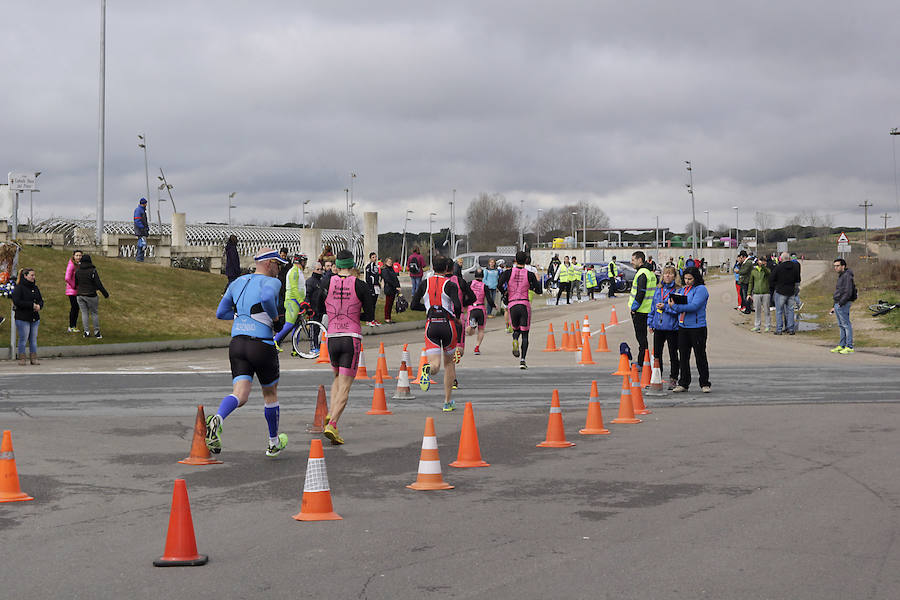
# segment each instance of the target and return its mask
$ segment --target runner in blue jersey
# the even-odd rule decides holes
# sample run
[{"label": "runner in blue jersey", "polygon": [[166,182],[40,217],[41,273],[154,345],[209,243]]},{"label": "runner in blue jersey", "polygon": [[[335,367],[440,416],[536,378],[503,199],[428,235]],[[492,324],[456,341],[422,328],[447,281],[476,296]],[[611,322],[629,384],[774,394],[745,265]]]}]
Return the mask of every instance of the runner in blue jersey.
[{"label": "runner in blue jersey", "polygon": [[287,445],[287,435],[278,431],[280,411],[277,394],[277,385],[280,374],[279,362],[273,339],[273,323],[278,317],[278,301],[281,284],[277,277],[281,265],[288,262],[273,249],[263,248],[254,258],[256,265],[255,273],[242,276],[234,280],[228,287],[216,311],[217,318],[223,320],[233,320],[229,353],[233,382],[233,392],[222,399],[216,414],[207,418],[206,444],[212,453],[221,453],[222,423],[229,414],[248,401],[254,375],[258,377],[265,405],[264,413],[268,426],[268,444],[266,455],[270,457],[277,456]]}]

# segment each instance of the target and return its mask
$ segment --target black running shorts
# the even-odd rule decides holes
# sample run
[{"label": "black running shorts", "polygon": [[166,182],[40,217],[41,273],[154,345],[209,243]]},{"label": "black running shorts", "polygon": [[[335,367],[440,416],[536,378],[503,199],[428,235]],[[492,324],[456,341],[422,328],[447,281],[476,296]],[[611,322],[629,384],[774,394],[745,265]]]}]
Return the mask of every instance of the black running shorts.
[{"label": "black running shorts", "polygon": [[514,330],[523,331],[529,331],[530,327],[531,314],[530,313],[530,305],[522,303],[523,304],[515,304],[509,307],[509,311],[510,323]]},{"label": "black running shorts", "polygon": [[259,339],[246,336],[234,336],[230,342],[229,353],[233,383],[242,380],[252,381],[254,375],[256,375],[261,385],[267,387],[276,384],[280,377],[280,370],[278,354],[273,344],[268,344]]},{"label": "black running shorts", "polygon": [[330,361],[333,370],[339,374],[356,377],[359,364],[359,360],[362,344],[360,339],[351,336],[328,337],[327,342]]}]

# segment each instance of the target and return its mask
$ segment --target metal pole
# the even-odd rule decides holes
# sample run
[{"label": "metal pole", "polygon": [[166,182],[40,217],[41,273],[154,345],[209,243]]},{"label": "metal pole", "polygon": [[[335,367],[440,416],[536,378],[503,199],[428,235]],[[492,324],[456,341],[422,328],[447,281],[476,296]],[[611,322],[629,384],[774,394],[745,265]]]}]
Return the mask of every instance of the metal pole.
[{"label": "metal pole", "polygon": [[29,190],[30,213],[29,222],[29,229],[30,233],[34,233],[33,214],[33,190]]},{"label": "metal pole", "polygon": [[[141,141],[138,147],[143,149],[145,164],[146,197],[148,203],[150,199],[149,176],[148,151],[147,146],[148,142],[147,138],[145,134],[139,134],[138,137]],[[161,221],[159,224],[161,228]]]},{"label": "metal pole", "polygon": [[684,161],[687,165],[687,170],[689,173],[690,180],[688,187],[691,197],[692,219],[691,227],[692,245],[692,251],[695,261],[698,257],[697,246],[696,223],[694,190],[692,176],[692,163],[689,161]]},{"label": "metal pole", "polygon": [[98,135],[99,139],[98,158],[98,178],[96,228],[95,242],[97,246],[101,246],[104,221],[104,187],[105,127],[105,34],[106,0],[101,0],[100,48],[100,71],[99,94],[99,114]]},{"label": "metal pole", "polygon": [[892,218],[887,212],[879,218],[882,218],[884,222],[883,237],[883,241],[887,241],[887,220],[891,218]]},{"label": "metal pole", "polygon": [[892,147],[894,167],[895,196],[898,211],[900,211],[900,188],[898,188],[897,163],[896,152],[895,136],[900,135],[900,129],[894,127],[890,132],[892,139]]},{"label": "metal pole", "polygon": [[582,260],[582,267],[586,261],[586,210],[582,207],[583,225],[583,238],[582,243],[583,247]]},{"label": "metal pole", "polygon": [[864,247],[865,253],[864,257],[867,263],[868,261],[868,253],[869,255],[868,246],[868,208],[874,206],[873,204],[868,202],[866,199],[863,204],[857,205],[864,208],[864,226],[865,230],[864,239]]},{"label": "metal pole", "polygon": [[456,259],[456,243],[455,220],[455,199],[456,189],[452,189],[451,212],[450,235],[451,233],[451,258]]},{"label": "metal pole", "polygon": [[429,214],[429,232],[430,236],[429,259],[429,264],[433,266],[433,217],[437,214],[433,212]]}]

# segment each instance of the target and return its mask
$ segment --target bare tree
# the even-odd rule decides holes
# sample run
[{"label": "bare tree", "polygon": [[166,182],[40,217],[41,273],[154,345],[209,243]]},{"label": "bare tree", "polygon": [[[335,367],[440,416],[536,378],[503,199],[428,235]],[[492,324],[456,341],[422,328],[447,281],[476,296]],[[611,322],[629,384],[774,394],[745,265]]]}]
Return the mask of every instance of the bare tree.
[{"label": "bare tree", "polygon": [[762,243],[766,244],[766,233],[768,229],[771,229],[774,221],[772,215],[769,213],[757,211],[755,214],[755,224],[758,233],[762,231]]},{"label": "bare tree", "polygon": [[[324,208],[311,215],[310,220],[313,227],[324,229],[346,229],[347,225],[346,218],[346,212],[331,208]],[[354,214],[354,229],[358,231],[359,229],[357,217]]]},{"label": "bare tree", "polygon": [[690,222],[685,225],[685,236],[689,237],[695,233],[696,231],[697,239],[702,239],[704,228],[705,230],[705,224],[695,220]]},{"label": "bare tree", "polygon": [[501,194],[492,194],[482,193],[469,204],[466,214],[466,223],[472,250],[491,250],[498,245],[515,244],[518,238],[521,216],[518,210]]},{"label": "bare tree", "polygon": [[[601,208],[592,202],[583,200],[576,203],[543,211],[537,223],[537,227],[542,234],[552,231],[570,232],[574,221],[575,229],[581,229],[583,225],[590,229],[609,228],[609,218]],[[572,213],[576,213],[573,218]]]},{"label": "bare tree", "polygon": [[721,223],[715,228],[716,235],[722,237],[726,237],[730,236],[731,232],[731,226],[727,224]]}]

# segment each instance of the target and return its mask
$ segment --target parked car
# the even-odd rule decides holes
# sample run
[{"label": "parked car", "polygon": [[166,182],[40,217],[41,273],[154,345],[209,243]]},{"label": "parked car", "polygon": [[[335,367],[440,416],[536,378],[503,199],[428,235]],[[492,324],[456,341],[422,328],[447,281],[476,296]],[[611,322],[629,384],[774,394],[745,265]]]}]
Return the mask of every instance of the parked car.
[{"label": "parked car", "polygon": [[[616,291],[621,292],[626,290],[630,290],[632,282],[636,275],[636,271],[629,262],[616,261],[619,272],[623,279],[623,283],[620,283]],[[606,293],[610,282],[607,276],[608,270],[607,268],[608,262],[593,262],[587,264],[592,264],[597,277],[599,290],[602,293]]]},{"label": "parked car", "polygon": [[458,258],[462,258],[462,272],[465,279],[470,282],[474,279],[475,270],[479,267],[483,268],[487,267],[489,260],[493,258],[497,261],[499,267],[501,259],[504,265],[510,265],[514,263],[515,257],[514,255],[492,253],[480,252],[471,252],[458,255]]}]

